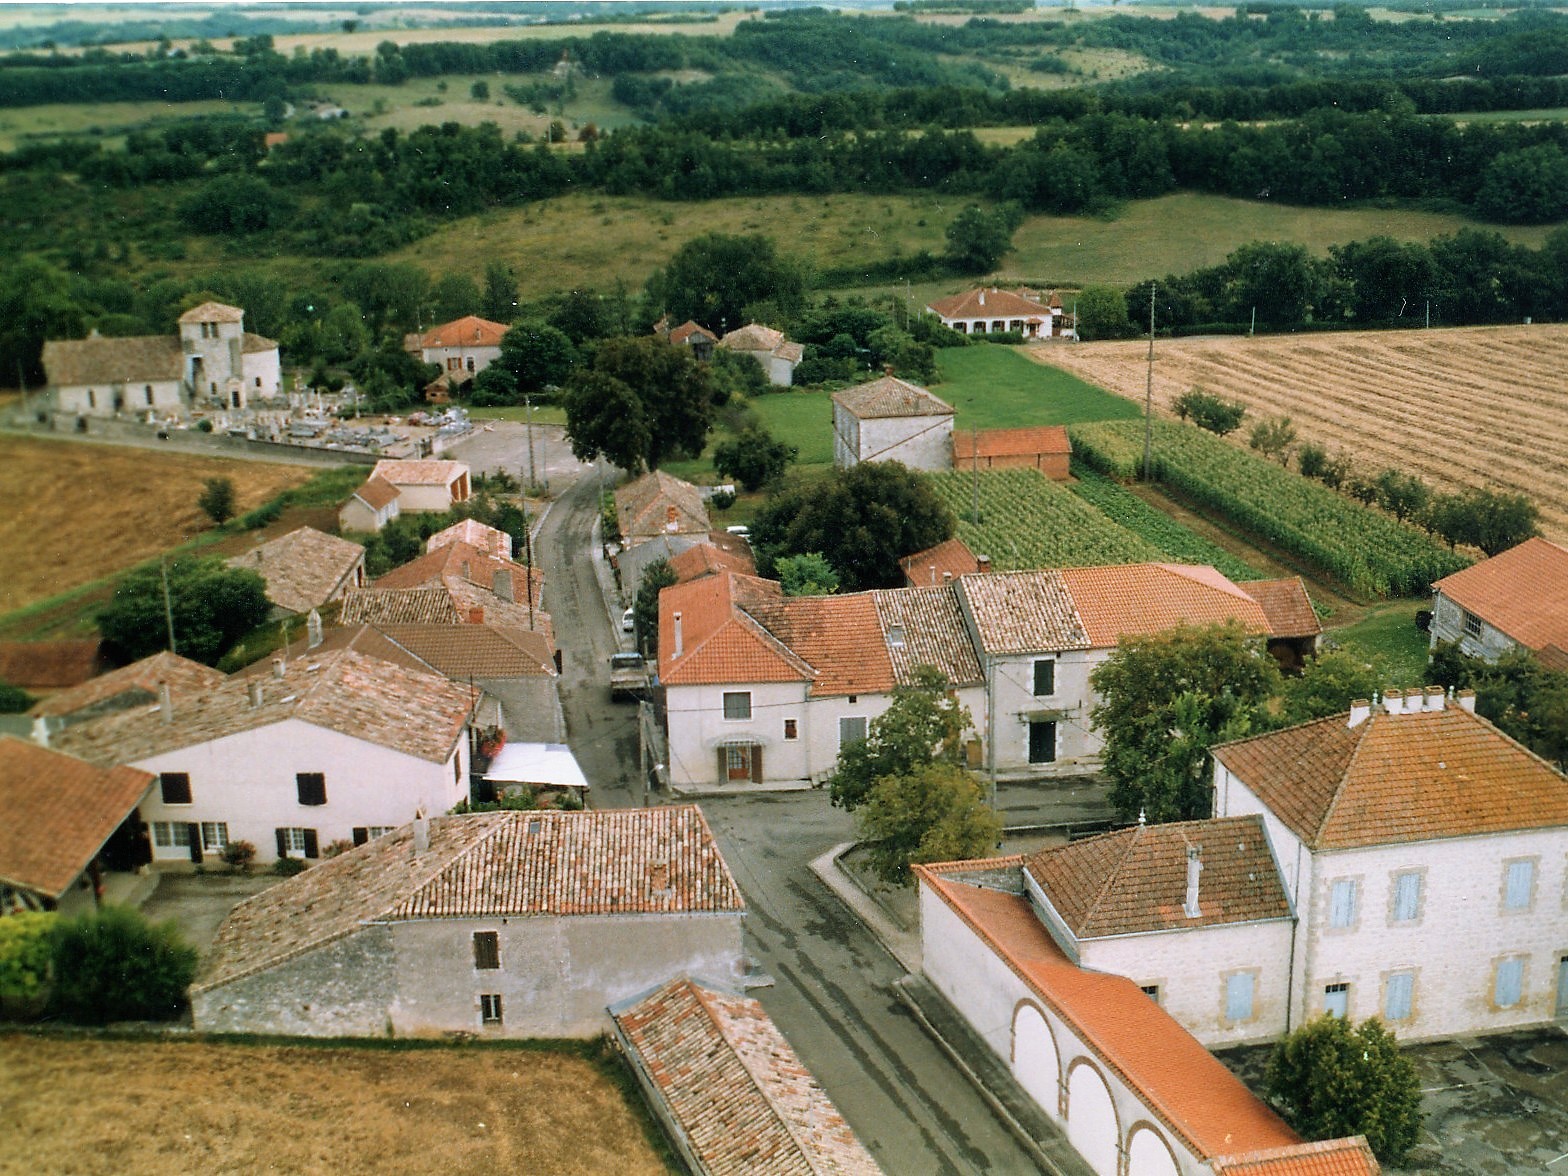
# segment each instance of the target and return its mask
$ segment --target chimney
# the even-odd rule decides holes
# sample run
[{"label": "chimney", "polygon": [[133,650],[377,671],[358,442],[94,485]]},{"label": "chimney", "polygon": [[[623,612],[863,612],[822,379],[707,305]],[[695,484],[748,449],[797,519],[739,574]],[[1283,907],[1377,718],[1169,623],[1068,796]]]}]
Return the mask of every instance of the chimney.
[{"label": "chimney", "polygon": [[883,367],[884,375],[887,377],[893,377],[895,369],[893,364],[889,363],[884,363]]},{"label": "chimney", "polygon": [[991,557],[982,554],[976,556],[977,571],[981,573],[989,573],[991,570]]},{"label": "chimney", "polygon": [[673,504],[666,507],[666,520],[665,527],[666,531],[673,533],[678,530],[678,520],[676,507]]},{"label": "chimney", "polygon": [[323,626],[321,617],[318,611],[314,608],[309,611],[307,619],[307,649],[313,649],[319,646],[323,640]]},{"label": "chimney", "polygon": [[1371,713],[1371,701],[1364,699],[1358,699],[1351,702],[1347,727],[1353,729],[1368,719]]},{"label": "chimney", "polygon": [[252,677],[247,682],[249,705],[253,708],[261,707],[263,699],[263,681],[258,677]]},{"label": "chimney", "polygon": [[49,748],[51,732],[48,717],[40,715],[34,717],[31,732],[33,741],[38,745],[45,748]]},{"label": "chimney", "polygon": [[160,710],[163,723],[172,723],[173,717],[171,684],[163,681],[158,684]]},{"label": "chimney", "polygon": [[461,574],[465,580],[471,580],[471,563],[468,559],[461,560]]},{"label": "chimney", "polygon": [[937,586],[938,583],[935,564],[929,565],[930,581],[930,586]]},{"label": "chimney", "polygon": [[944,571],[942,574],[943,585],[951,583],[954,574],[950,571]]},{"label": "chimney", "polygon": [[669,873],[668,864],[664,861],[654,861],[649,864],[649,886],[652,891],[659,894],[663,894],[669,892]]},{"label": "chimney", "polygon": [[1444,692],[1442,686],[1428,686],[1425,691],[1425,710],[1429,712],[1442,711],[1445,705]]},{"label": "chimney", "polygon": [[1200,847],[1189,846],[1187,850],[1185,915],[1189,918],[1196,918],[1200,916],[1199,899],[1199,878],[1203,867],[1200,857]]},{"label": "chimney", "polygon": [[682,613],[676,610],[673,614],[673,657],[678,658],[683,655]]},{"label": "chimney", "polygon": [[512,574],[509,569],[499,569],[493,574],[492,590],[499,599],[509,602],[514,602]]},{"label": "chimney", "polygon": [[280,655],[272,658],[271,666],[273,678],[280,681],[285,678],[286,670],[286,662],[284,657]]},{"label": "chimney", "polygon": [[468,609],[468,623],[473,624],[484,624],[484,608],[481,606],[475,606]]},{"label": "chimney", "polygon": [[1476,699],[1475,690],[1466,688],[1458,691],[1456,695],[1459,707],[1463,710],[1471,714],[1475,713]]},{"label": "chimney", "polygon": [[1386,712],[1391,715],[1399,715],[1403,713],[1404,698],[1403,692],[1397,689],[1384,691],[1383,701]]},{"label": "chimney", "polygon": [[982,289],[979,293],[979,306],[985,306],[985,291]]},{"label": "chimney", "polygon": [[429,850],[429,819],[425,816],[424,809],[416,810],[412,825],[412,835],[413,854],[417,857]]}]

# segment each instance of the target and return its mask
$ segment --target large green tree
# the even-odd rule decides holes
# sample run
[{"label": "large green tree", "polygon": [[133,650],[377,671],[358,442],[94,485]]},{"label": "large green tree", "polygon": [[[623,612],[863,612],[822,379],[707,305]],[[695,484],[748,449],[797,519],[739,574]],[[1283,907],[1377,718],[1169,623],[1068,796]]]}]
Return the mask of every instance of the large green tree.
[{"label": "large green tree", "polygon": [[1488,556],[1496,555],[1537,534],[1538,508],[1524,495],[1482,489],[1470,489],[1456,494],[1436,496],[1428,506],[1425,517],[1429,528],[1453,544],[1464,544],[1480,548]]},{"label": "large green tree", "polygon": [[714,467],[722,476],[735,478],[747,492],[755,491],[780,477],[799,454],[798,447],[776,439],[762,423],[756,423],[746,427],[731,439],[715,445],[713,456]]},{"label": "large green tree", "polygon": [[69,279],[63,271],[36,257],[25,257],[0,271],[0,381],[10,384],[20,376],[33,388],[40,386],[45,380],[40,358],[43,343],[49,339],[75,339],[84,334],[84,315],[72,296]]},{"label": "large green tree", "polygon": [[895,686],[888,709],[870,721],[866,739],[842,746],[833,775],[827,780],[831,803],[852,811],[865,802],[879,778],[908,776],[918,768],[935,762],[962,763],[964,738],[974,725],[968,711],[951,692],[947,678],[931,667],[919,667],[912,682]]},{"label": "large green tree", "polygon": [[865,462],[816,480],[795,482],[780,489],[766,501],[751,523],[753,544],[767,566],[775,557],[820,552],[838,572],[844,590],[899,586],[904,582],[897,560],[951,537],[957,524],[950,509],[938,498],[925,477],[897,462]]},{"label": "large green tree", "polygon": [[803,308],[807,284],[804,272],[796,262],[779,256],[773,240],[768,236],[709,233],[685,242],[662,270],[650,278],[648,290],[651,303],[663,306],[673,325],[692,319],[714,332],[733,330],[745,324],[747,308],[769,302],[784,316],[793,316]]},{"label": "large green tree", "polygon": [[[176,650],[181,655],[210,665],[215,664],[237,639],[266,620],[270,608],[263,579],[252,571],[229,567],[217,556],[178,559],[167,567],[169,611],[172,615]],[[157,566],[132,571],[118,584],[112,599],[96,617],[101,634],[121,659],[132,662],[168,647],[168,630],[162,574]]]},{"label": "large green tree", "polygon": [[644,569],[634,603],[634,635],[639,650],[648,658],[656,658],[658,654],[659,626],[659,595],[662,590],[678,583],[678,578],[667,560],[661,559],[652,562]]},{"label": "large green tree", "polygon": [[1441,643],[1432,651],[1427,674],[1432,683],[1448,687],[1473,689],[1476,693],[1476,710],[1505,733],[1561,768],[1568,769],[1568,673],[1545,668],[1534,655],[1524,650],[1508,652],[1491,663],[1466,655],[1453,643]]},{"label": "large green tree", "polygon": [[578,362],[578,354],[571,340],[561,329],[544,322],[530,319],[521,321],[511,327],[502,338],[499,357],[490,367],[498,367],[512,376],[518,391],[537,391],[564,384]]},{"label": "large green tree", "polygon": [[1323,651],[1307,661],[1300,674],[1283,679],[1279,715],[1286,724],[1293,724],[1344,713],[1352,700],[1372,698],[1372,693],[1384,689],[1389,683],[1388,673],[1379,662],[1366,660],[1345,649]]},{"label": "large green tree", "polygon": [[967,859],[989,855],[998,843],[1003,829],[999,817],[987,804],[981,783],[973,773],[954,763],[939,761],[920,765],[905,775],[882,777],[876,781],[866,801],[856,815],[857,832],[866,846],[871,866],[886,881],[908,883],[911,863]]},{"label": "large green tree", "polygon": [[578,460],[592,460],[601,456],[631,473],[656,468],[671,455],[700,453],[705,443],[714,413],[714,388],[705,368],[692,357],[690,349],[649,337],[608,339],[596,349],[591,365],[573,372],[562,393],[567,435]]},{"label": "large green tree", "polygon": [[1011,237],[1017,221],[1011,210],[1004,207],[990,210],[971,204],[962,209],[945,230],[947,245],[946,257],[952,266],[963,273],[982,273],[990,271],[1011,247]]},{"label": "large green tree", "polygon": [[1377,1158],[1384,1164],[1399,1165],[1418,1140],[1422,1122],[1420,1080],[1413,1064],[1399,1052],[1394,1036],[1375,1017],[1353,1027],[1346,1019],[1325,1014],[1300,1026],[1277,1045],[1265,1077],[1269,1095],[1291,1126],[1309,1141],[1364,1135]]},{"label": "large green tree", "polygon": [[1234,623],[1204,628],[1187,627],[1125,640],[1090,676],[1098,702],[1091,711],[1091,723],[1104,741],[1103,769],[1111,781],[1111,805],[1128,822],[1142,814],[1152,823],[1208,817],[1211,808],[1209,747],[1272,725],[1265,706],[1280,689],[1280,670],[1258,641]]}]

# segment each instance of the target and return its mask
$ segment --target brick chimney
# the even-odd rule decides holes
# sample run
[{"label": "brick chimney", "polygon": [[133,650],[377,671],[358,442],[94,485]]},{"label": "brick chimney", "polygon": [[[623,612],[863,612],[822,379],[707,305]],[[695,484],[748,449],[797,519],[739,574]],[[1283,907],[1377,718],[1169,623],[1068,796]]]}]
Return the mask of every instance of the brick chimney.
[{"label": "brick chimney", "polygon": [[673,533],[677,531],[679,525],[678,521],[677,510],[673,504],[666,507],[666,519],[665,528],[667,532]]},{"label": "brick chimney", "polygon": [[481,606],[473,606],[468,611],[468,623],[473,624],[484,624],[484,608]]},{"label": "brick chimney", "polygon": [[672,618],[673,622],[673,657],[678,658],[683,654],[683,646],[682,615],[680,611],[675,611]]},{"label": "brick chimney", "polygon": [[981,573],[989,573],[991,570],[991,556],[983,555],[976,555],[977,571]]},{"label": "brick chimney", "polygon": [[1458,691],[1456,695],[1456,699],[1460,708],[1469,713],[1474,714],[1476,705],[1475,690],[1466,688]]}]

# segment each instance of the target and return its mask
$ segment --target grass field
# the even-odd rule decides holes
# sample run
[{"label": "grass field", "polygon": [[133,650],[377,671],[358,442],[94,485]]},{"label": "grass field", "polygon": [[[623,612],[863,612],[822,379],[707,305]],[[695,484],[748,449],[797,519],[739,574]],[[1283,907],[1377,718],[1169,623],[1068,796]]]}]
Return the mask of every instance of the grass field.
[{"label": "grass field", "polygon": [[169,1176],[181,1173],[293,1172],[474,1174],[500,1172],[658,1176],[674,1171],[656,1152],[652,1125],[610,1067],[569,1044],[548,1048],[363,1048],[81,1039],[0,1035],[0,1174],[67,1172],[88,1176]]},{"label": "grass field", "polygon": [[99,102],[72,104],[52,104],[0,110],[0,150],[11,151],[28,139],[83,135],[112,137],[133,129],[154,129],[160,124],[205,115],[240,113],[253,115],[259,112],[259,105],[224,101],[207,101],[183,103],[145,102]]},{"label": "grass field", "polygon": [[1416,629],[1415,612],[1430,607],[1430,599],[1406,601],[1397,601],[1371,609],[1353,624],[1330,632],[1329,636],[1343,646],[1369,659],[1380,661],[1388,669],[1390,686],[1427,686],[1428,635]]},{"label": "grass field", "polygon": [[[1030,361],[1021,352],[1029,349],[986,344],[937,351],[940,379],[931,389],[955,408],[955,428],[991,428],[1075,423],[1096,420],[1124,419],[1139,415],[1137,406],[1061,370]],[[1053,355],[1058,348],[1033,348]]]}]

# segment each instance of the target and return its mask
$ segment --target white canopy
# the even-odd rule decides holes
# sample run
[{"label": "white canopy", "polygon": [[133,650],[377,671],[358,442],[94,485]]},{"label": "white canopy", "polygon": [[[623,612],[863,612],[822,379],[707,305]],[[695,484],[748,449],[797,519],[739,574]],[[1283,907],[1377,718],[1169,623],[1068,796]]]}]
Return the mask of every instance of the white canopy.
[{"label": "white canopy", "polygon": [[507,742],[496,754],[484,778],[492,783],[541,785],[585,789],[590,786],[568,745],[556,743]]}]

